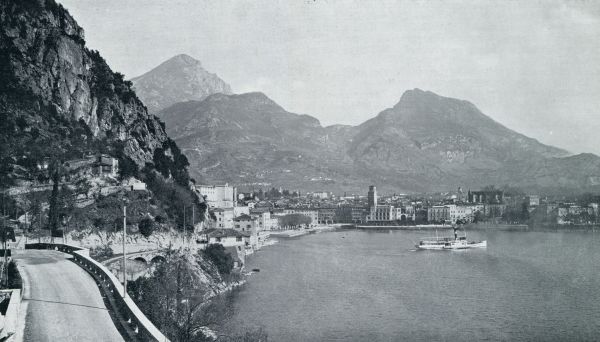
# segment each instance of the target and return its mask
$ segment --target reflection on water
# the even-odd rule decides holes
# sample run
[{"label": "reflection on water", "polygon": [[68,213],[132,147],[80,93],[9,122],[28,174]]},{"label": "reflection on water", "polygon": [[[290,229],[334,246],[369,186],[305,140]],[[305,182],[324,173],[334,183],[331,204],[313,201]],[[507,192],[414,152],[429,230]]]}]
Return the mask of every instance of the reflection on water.
[{"label": "reflection on water", "polygon": [[596,271],[600,258],[598,235],[592,232],[497,232],[477,231],[469,232],[469,239],[488,239],[488,248],[457,251],[414,251],[414,243],[431,232],[405,231],[387,231],[369,232],[352,230],[318,234],[291,240],[283,240],[279,244],[263,249],[249,260],[248,269],[260,268],[261,272],[253,274],[246,285],[227,298],[231,311],[223,325],[224,329],[264,326],[272,341],[385,341],[408,340],[414,341],[481,340],[595,340],[600,330],[600,277]]}]

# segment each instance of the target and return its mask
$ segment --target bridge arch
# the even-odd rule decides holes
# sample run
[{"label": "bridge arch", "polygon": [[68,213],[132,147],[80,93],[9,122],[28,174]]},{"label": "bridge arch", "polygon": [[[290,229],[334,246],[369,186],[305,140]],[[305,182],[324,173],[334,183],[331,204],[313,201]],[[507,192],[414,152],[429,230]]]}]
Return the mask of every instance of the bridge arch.
[{"label": "bridge arch", "polygon": [[149,264],[148,263],[147,259],[141,256],[137,256],[139,257],[135,257],[134,260],[135,261],[142,263],[145,265]]},{"label": "bridge arch", "polygon": [[161,255],[156,255],[158,256],[154,256],[151,260],[151,263],[160,263],[166,261],[165,257]]}]

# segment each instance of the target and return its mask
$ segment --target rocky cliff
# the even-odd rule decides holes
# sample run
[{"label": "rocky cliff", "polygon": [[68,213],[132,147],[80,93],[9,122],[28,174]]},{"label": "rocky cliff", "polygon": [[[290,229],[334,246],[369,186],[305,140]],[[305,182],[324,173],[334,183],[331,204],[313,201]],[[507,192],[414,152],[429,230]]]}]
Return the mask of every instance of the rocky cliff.
[{"label": "rocky cliff", "polygon": [[63,7],[52,0],[5,0],[0,3],[0,127],[1,160],[3,165],[3,181],[10,181],[10,170],[20,169],[35,171],[35,164],[43,158],[68,160],[89,153],[105,152],[120,158],[123,163],[139,169],[158,160],[172,160],[173,168],[178,155],[176,145],[168,138],[163,125],[155,116],[149,115],[144,105],[138,98],[132,88],[132,83],[124,79],[122,74],[113,72],[99,53],[86,48],[83,30]]},{"label": "rocky cliff", "polygon": [[153,69],[142,75],[132,79],[137,94],[148,108],[151,113],[155,113],[169,106],[178,102],[193,100],[202,100],[215,93],[232,94],[231,87],[216,75],[205,70],[202,66],[201,62],[185,54],[181,54],[173,57]]}]

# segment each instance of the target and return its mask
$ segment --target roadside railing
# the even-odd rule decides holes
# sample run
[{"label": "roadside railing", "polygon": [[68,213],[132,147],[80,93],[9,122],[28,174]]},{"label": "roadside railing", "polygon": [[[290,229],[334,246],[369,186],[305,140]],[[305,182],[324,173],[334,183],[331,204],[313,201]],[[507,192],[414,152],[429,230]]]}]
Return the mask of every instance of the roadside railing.
[{"label": "roadside railing", "polygon": [[124,293],[124,289],[118,278],[103,265],[89,256],[89,250],[84,248],[65,244],[37,243],[25,244],[25,249],[47,249],[60,251],[72,255],[74,260],[77,264],[95,277],[102,287],[108,292],[111,292],[106,294],[114,299],[111,303],[115,304],[113,309],[119,313],[134,334],[133,338],[143,341],[170,341],[159,330],[142,312],[131,298]]},{"label": "roadside railing", "polygon": [[7,290],[0,290],[0,292],[6,293],[10,293],[10,298],[6,312],[4,315],[0,315],[0,341],[4,341],[9,339],[13,335],[16,333],[18,322],[22,298],[22,289],[9,289]]}]

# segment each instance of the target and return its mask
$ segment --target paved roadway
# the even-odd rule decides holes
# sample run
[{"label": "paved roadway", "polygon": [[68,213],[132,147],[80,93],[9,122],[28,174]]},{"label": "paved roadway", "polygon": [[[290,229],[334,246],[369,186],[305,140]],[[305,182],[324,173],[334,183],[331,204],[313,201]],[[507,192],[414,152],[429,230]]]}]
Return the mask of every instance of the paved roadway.
[{"label": "paved roadway", "polygon": [[13,257],[17,260],[24,282],[24,289],[23,302],[21,309],[21,317],[26,324],[16,333],[16,341],[123,341],[122,337],[115,326],[107,310],[97,285],[92,277],[77,265],[69,260],[70,256],[61,252],[45,250],[18,250]]}]

